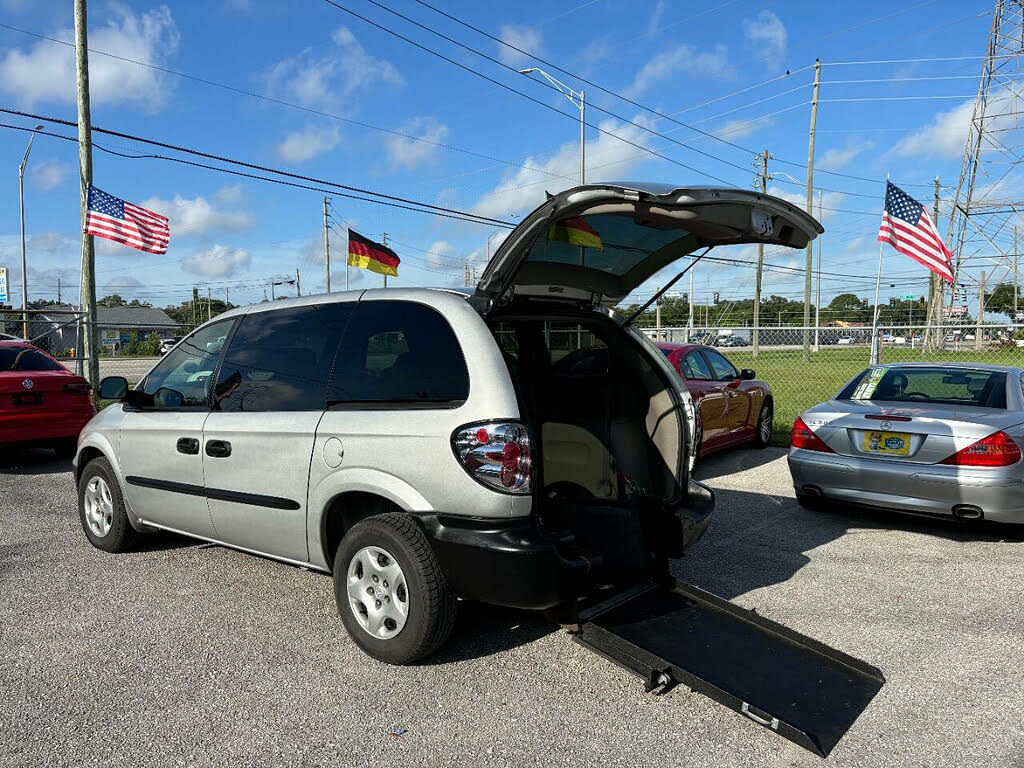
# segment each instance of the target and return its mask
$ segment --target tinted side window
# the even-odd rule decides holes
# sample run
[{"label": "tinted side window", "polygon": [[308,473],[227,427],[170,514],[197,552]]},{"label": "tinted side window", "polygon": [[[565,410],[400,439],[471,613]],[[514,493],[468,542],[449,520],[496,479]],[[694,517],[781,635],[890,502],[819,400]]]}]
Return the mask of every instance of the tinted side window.
[{"label": "tinted side window", "polygon": [[423,304],[403,301],[378,300],[359,302],[344,336],[328,391],[327,402],[344,403],[402,402],[445,403],[466,400],[470,383],[464,357],[452,327],[437,311]]},{"label": "tinted side window", "polygon": [[186,407],[206,406],[211,380],[233,320],[223,320],[201,328],[188,337],[162,360],[145,379],[143,392],[152,395],[162,388],[180,393],[181,397],[157,398],[156,408],[185,406]]},{"label": "tinted side window", "polygon": [[342,332],[354,305],[350,303],[327,303],[318,305],[252,313],[243,317],[230,342],[213,395],[214,409],[222,411],[315,411],[324,409],[327,381]]},{"label": "tinted side window", "polygon": [[733,365],[725,358],[720,354],[712,350],[704,350],[703,353],[710,365],[714,375],[713,378],[719,381],[728,381],[738,378],[738,373]]},{"label": "tinted side window", "polygon": [[712,373],[707,363],[697,350],[688,353],[683,360],[682,366],[684,373],[688,379],[701,380],[709,380],[713,378]]}]

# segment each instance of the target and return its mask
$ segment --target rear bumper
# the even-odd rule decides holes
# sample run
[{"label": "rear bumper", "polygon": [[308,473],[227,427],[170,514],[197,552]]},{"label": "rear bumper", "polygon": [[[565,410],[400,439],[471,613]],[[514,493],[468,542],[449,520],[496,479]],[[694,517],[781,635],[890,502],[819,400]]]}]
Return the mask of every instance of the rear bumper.
[{"label": "rear bumper", "polygon": [[486,521],[438,515],[426,515],[419,518],[451,588],[459,598],[524,609],[547,609],[573,599],[585,589],[589,565],[585,560],[565,553],[568,548],[563,539],[541,533],[530,518],[511,521]]},{"label": "rear bumper", "polygon": [[11,443],[30,443],[77,437],[81,431],[94,415],[95,411],[19,411],[0,413],[0,444]]},{"label": "rear bumper", "polygon": [[957,507],[977,507],[985,519],[1009,523],[1024,523],[1024,466],[988,470],[939,465],[913,465],[791,449],[787,458],[796,493],[806,493],[809,487],[819,489],[824,498],[917,514],[953,517]]}]

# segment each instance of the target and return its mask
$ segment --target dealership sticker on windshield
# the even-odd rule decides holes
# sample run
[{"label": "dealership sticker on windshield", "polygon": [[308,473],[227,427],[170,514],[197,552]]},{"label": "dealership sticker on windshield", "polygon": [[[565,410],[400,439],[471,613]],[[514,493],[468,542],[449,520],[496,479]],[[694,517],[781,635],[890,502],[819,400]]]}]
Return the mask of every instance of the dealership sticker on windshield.
[{"label": "dealership sticker on windshield", "polygon": [[870,373],[862,380],[855,390],[851,399],[856,400],[869,400],[874,394],[879,383],[889,369],[885,367],[871,369]]}]

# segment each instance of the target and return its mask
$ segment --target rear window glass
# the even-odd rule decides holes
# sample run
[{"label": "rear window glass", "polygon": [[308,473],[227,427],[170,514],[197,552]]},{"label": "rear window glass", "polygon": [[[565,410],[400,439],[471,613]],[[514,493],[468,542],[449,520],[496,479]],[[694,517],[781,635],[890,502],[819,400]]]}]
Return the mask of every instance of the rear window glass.
[{"label": "rear window glass", "polygon": [[0,372],[9,371],[55,371],[64,369],[60,364],[36,350],[25,347],[5,347],[0,349]]},{"label": "rear window glass", "polygon": [[838,395],[837,399],[912,403],[920,405],[929,403],[947,405],[971,406],[1006,409],[1006,376],[1005,372],[942,367],[895,367],[880,366],[867,369],[859,375]]},{"label": "rear window glass", "polygon": [[[580,265],[619,276],[626,274],[654,253],[674,242],[690,237],[688,231],[677,229],[664,230],[638,224],[631,216],[613,214],[594,214],[560,219],[535,241],[528,257],[530,262],[551,262],[572,265]],[[688,246],[684,252],[691,250]]]},{"label": "rear window glass", "polygon": [[353,403],[454,403],[463,401],[468,397],[469,385],[468,373],[462,350],[449,323],[433,308],[415,302],[381,300],[359,302],[344,335],[327,396],[328,404]]}]

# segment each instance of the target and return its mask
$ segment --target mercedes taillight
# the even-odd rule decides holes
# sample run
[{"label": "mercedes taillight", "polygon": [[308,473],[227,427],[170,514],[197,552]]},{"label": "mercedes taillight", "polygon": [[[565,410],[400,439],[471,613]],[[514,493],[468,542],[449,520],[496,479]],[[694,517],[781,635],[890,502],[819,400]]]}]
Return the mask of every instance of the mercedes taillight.
[{"label": "mercedes taillight", "polygon": [[1021,459],[1022,453],[1015,441],[1002,431],[998,431],[962,449],[940,463],[948,465],[983,467],[1000,467],[1012,465]]},{"label": "mercedes taillight", "polygon": [[463,426],[453,433],[452,444],[456,456],[469,474],[486,486],[502,492],[525,495],[531,493],[531,469],[532,453],[529,433],[524,425],[513,422],[491,422]]},{"label": "mercedes taillight", "polygon": [[831,448],[820,438],[798,417],[794,423],[791,434],[791,447],[821,452],[833,452]]}]

